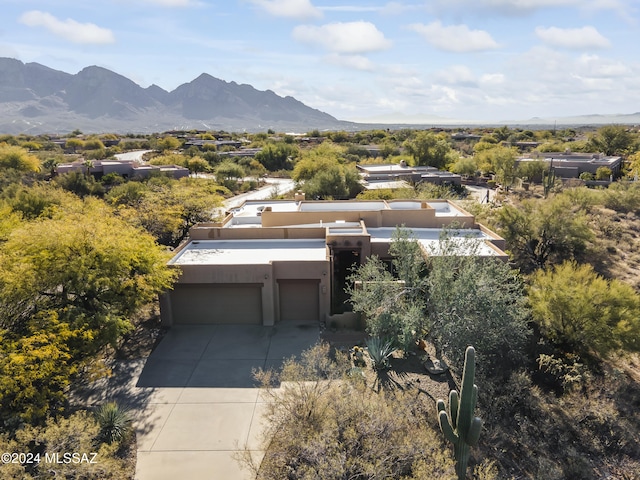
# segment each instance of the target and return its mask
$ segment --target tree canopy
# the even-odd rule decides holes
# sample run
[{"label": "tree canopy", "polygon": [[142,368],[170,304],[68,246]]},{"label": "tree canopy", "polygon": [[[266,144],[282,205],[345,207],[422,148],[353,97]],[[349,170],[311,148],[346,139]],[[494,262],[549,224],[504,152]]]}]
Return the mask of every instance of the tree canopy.
[{"label": "tree canopy", "polygon": [[452,148],[449,140],[447,134],[439,134],[428,131],[420,131],[412,138],[404,142],[405,150],[413,157],[415,165],[423,165],[432,166],[440,169],[444,168],[447,164],[455,162],[457,156]]},{"label": "tree canopy", "polygon": [[582,354],[594,353],[601,356],[606,356],[611,352],[622,349],[633,351],[640,351],[640,297],[630,285],[615,279],[607,280],[595,273],[591,265],[579,265],[574,262],[565,262],[553,267],[535,272],[531,280],[529,295],[534,318],[546,336],[559,345]]}]

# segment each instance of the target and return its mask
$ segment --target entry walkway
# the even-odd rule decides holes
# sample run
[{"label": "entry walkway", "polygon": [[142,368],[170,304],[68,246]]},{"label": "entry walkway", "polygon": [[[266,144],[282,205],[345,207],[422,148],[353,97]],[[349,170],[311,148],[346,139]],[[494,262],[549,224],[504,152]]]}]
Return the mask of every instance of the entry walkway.
[{"label": "entry walkway", "polygon": [[262,414],[266,405],[252,377],[252,370],[256,368],[278,368],[284,359],[300,354],[319,340],[319,327],[299,325],[280,325],[273,327],[252,326],[212,325],[208,326],[176,326],[169,331],[148,359],[118,364],[112,379],[118,379],[119,385],[106,386],[107,395],[131,406],[135,411],[138,448],[136,480],[157,480],[183,478],[193,480],[247,480],[251,478],[250,472],[242,470],[235,457],[248,446],[255,458],[261,458],[260,437],[263,426]]}]

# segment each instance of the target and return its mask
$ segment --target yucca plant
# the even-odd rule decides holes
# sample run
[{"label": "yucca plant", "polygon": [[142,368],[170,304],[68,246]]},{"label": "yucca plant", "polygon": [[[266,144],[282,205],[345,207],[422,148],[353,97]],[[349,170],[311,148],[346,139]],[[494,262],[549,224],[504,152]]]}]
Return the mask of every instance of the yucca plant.
[{"label": "yucca plant", "polygon": [[132,425],[133,419],[129,409],[122,407],[115,402],[108,402],[98,408],[95,414],[100,428],[98,439],[101,443],[106,443],[111,444],[115,442],[119,443],[126,439],[132,432]]},{"label": "yucca plant", "polygon": [[389,367],[389,359],[395,350],[393,343],[389,340],[378,337],[370,337],[366,342],[368,354],[373,363],[373,368],[376,370],[380,370]]}]

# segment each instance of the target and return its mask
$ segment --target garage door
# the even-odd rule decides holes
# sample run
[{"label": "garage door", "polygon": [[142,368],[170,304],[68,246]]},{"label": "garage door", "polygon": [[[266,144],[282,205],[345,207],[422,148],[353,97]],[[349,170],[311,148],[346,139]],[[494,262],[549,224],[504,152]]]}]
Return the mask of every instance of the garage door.
[{"label": "garage door", "polygon": [[319,282],[316,280],[279,280],[280,322],[314,323],[319,321],[319,301],[318,286]]},{"label": "garage door", "polygon": [[235,284],[237,285],[177,285],[171,293],[171,302],[174,324],[262,324],[262,314],[261,285]]}]

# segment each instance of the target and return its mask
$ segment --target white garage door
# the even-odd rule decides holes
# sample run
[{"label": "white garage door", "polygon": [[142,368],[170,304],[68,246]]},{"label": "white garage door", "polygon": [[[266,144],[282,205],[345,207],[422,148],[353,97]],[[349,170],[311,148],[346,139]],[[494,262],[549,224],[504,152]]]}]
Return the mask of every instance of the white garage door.
[{"label": "white garage door", "polygon": [[262,324],[262,314],[261,285],[228,284],[224,285],[176,285],[175,289],[170,294],[174,324]]},{"label": "white garage door", "polygon": [[281,280],[277,282],[279,286],[280,322],[314,323],[319,321],[319,282],[316,280]]}]

